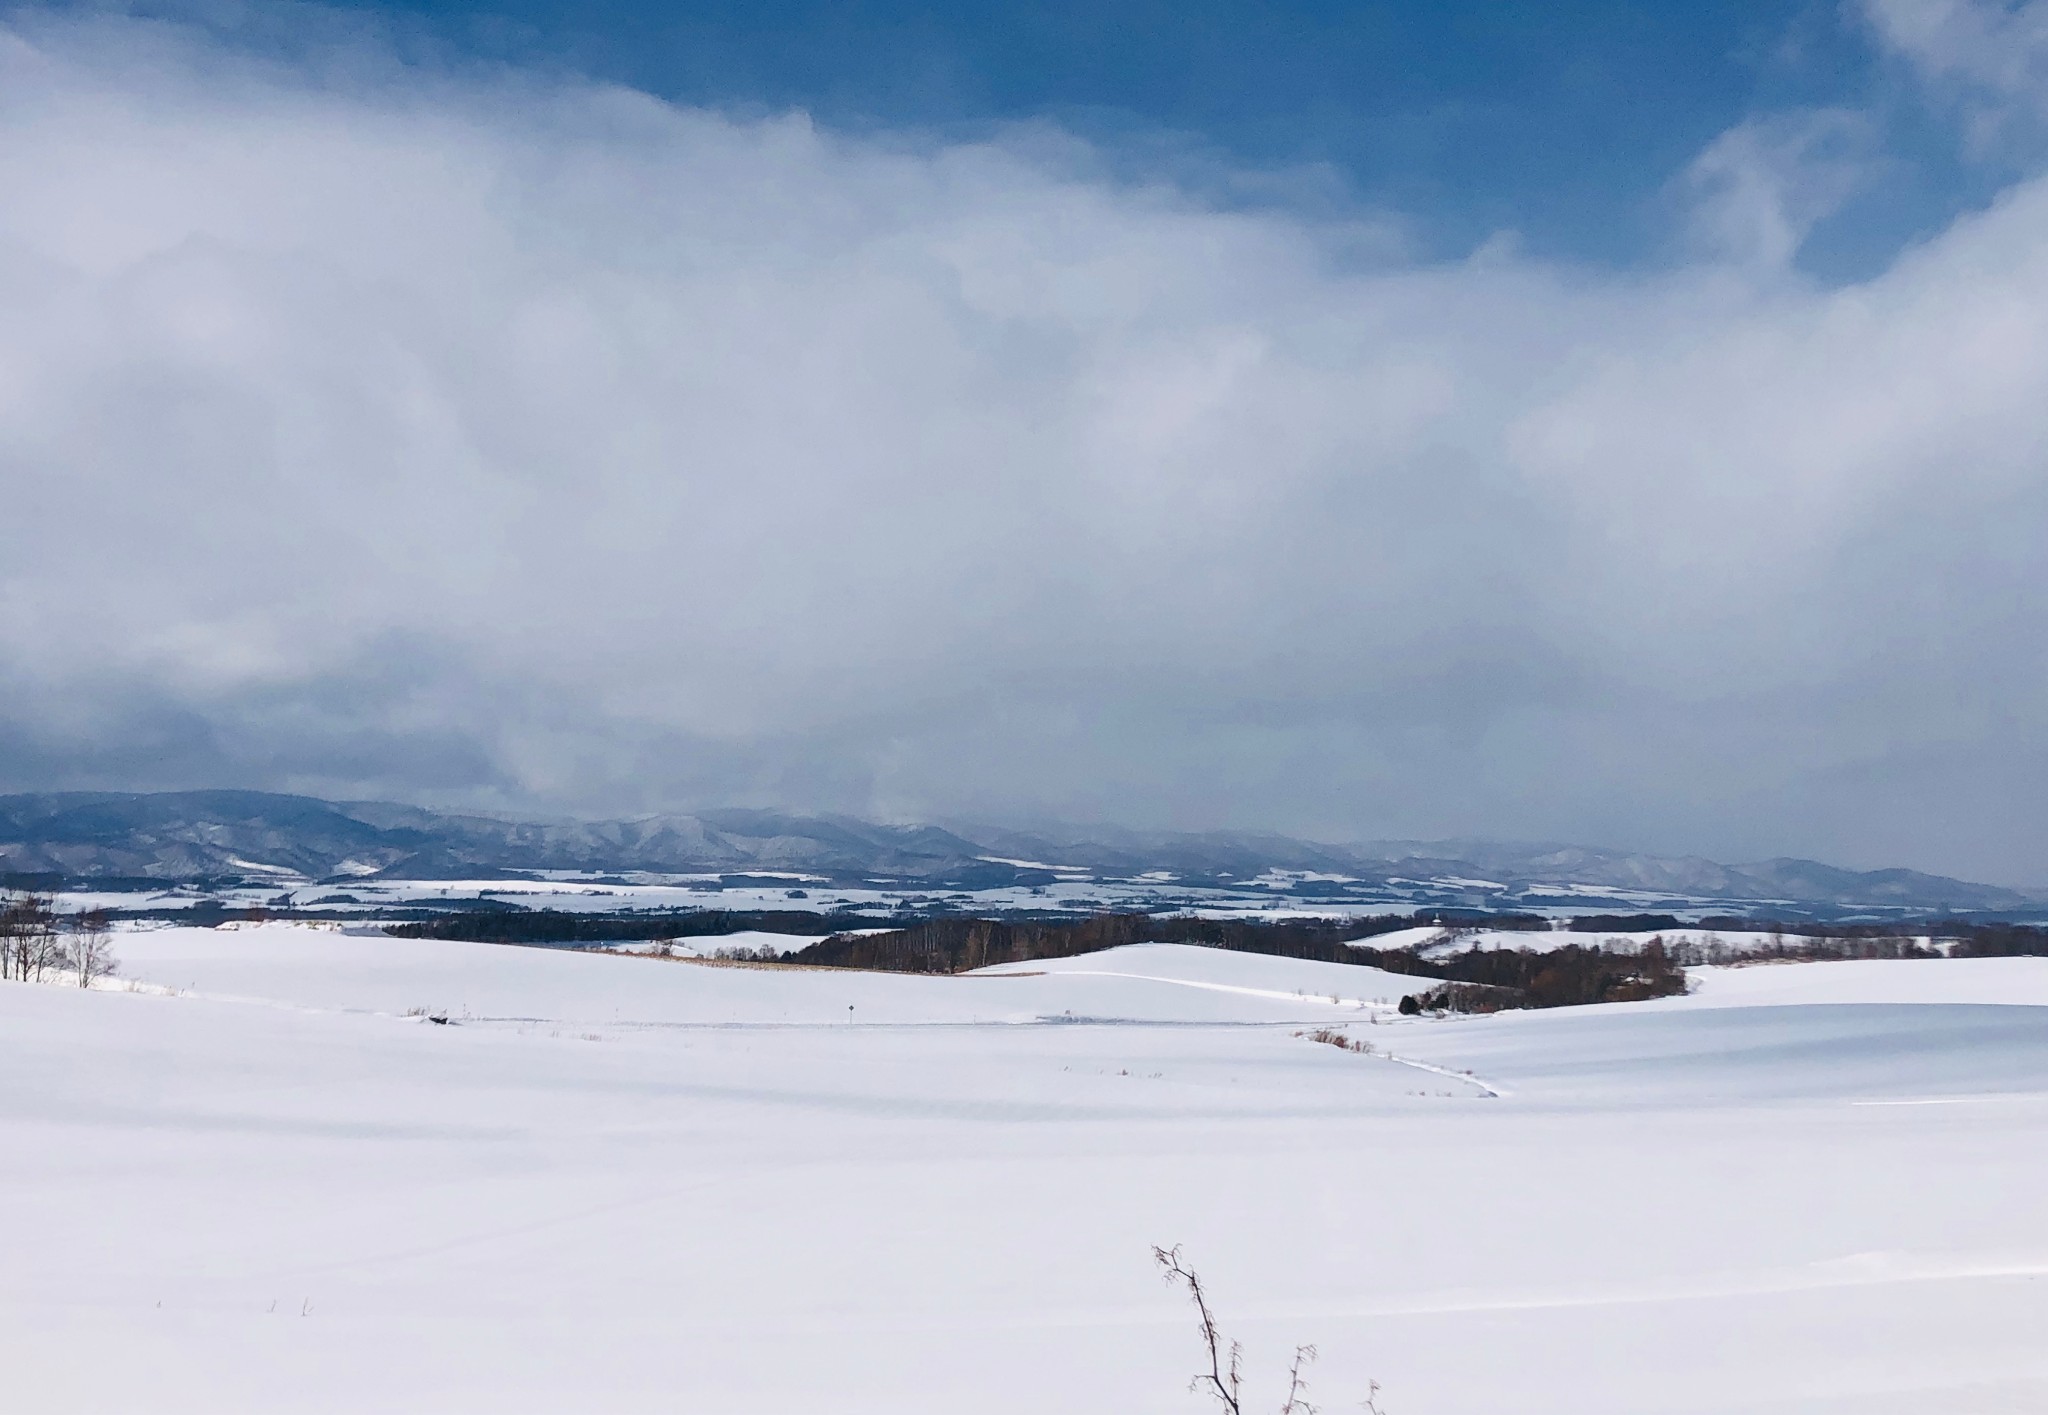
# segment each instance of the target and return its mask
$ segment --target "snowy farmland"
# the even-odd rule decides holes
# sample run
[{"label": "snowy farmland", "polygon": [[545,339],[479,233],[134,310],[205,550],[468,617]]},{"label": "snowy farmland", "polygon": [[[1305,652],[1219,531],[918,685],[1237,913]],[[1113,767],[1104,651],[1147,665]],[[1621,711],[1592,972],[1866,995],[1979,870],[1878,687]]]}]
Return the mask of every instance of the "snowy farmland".
[{"label": "snowy farmland", "polygon": [[[1313,1399],[1353,1410],[1373,1379],[1387,1414],[2010,1411],[2048,1409],[2048,959],[1855,962],[1696,970],[1696,994],[1663,1002],[1446,1019],[1398,1019],[1391,1005],[1428,981],[1340,965],[1151,945],[955,978],[705,965],[691,961],[370,937],[269,925],[127,933],[118,940],[127,987],[0,986],[0,1064],[5,1064],[0,1355],[9,1410],[269,1411],[1196,1412],[1194,1324],[1150,1264],[1151,1244],[1184,1244],[1269,1410],[1293,1345],[1317,1342]],[[1373,1044],[1366,1055],[1300,1036],[1321,1027]]]}]

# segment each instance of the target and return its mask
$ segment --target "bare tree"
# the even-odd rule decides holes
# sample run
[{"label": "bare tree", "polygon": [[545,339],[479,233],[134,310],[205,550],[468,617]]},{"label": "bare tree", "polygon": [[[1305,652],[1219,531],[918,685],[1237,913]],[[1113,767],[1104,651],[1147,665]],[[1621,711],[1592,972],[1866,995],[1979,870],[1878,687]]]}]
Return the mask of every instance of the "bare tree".
[{"label": "bare tree", "polygon": [[34,933],[31,959],[35,981],[42,983],[46,969],[62,966],[62,950],[56,931],[56,915],[45,908]]},{"label": "bare tree", "polygon": [[30,891],[7,898],[0,906],[0,978],[12,978],[19,981],[40,980],[44,971],[54,960],[54,915],[47,897]]},{"label": "bare tree", "polygon": [[106,909],[92,909],[73,916],[70,922],[71,940],[67,960],[76,973],[79,987],[90,988],[95,979],[112,974],[117,966],[111,947],[111,922]]},{"label": "bare tree", "polygon": [[[1209,1367],[1191,1380],[1189,1390],[1211,1395],[1228,1415],[1242,1415],[1242,1346],[1234,1340],[1224,1344],[1199,1275],[1184,1262],[1180,1245],[1169,1249],[1154,1246],[1153,1256],[1168,1284],[1185,1287],[1198,1312],[1199,1328]],[[1302,1372],[1318,1355],[1314,1345],[1297,1345],[1290,1364],[1288,1390],[1278,1415],[1317,1415],[1319,1407],[1306,1400],[1308,1384]],[[1371,1415],[1384,1415],[1377,1404],[1378,1382],[1372,1382],[1363,1408]]]}]

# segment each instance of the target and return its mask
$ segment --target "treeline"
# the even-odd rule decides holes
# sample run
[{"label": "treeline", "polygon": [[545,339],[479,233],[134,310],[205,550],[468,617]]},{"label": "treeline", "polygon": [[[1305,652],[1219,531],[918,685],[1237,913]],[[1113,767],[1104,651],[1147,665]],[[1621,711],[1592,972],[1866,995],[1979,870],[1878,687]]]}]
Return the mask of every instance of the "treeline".
[{"label": "treeline", "polygon": [[698,911],[666,915],[583,914],[569,911],[479,909],[386,927],[386,932],[397,937],[514,944],[603,943],[718,936],[747,931],[814,937],[819,931],[871,927],[875,920],[864,916],[791,910],[749,911]]},{"label": "treeline", "polygon": [[1622,954],[1574,944],[1543,952],[1524,949],[1476,949],[1425,960],[1409,950],[1352,949],[1358,960],[1395,973],[1446,979],[1441,987],[1403,999],[1401,1011],[1412,1014],[1420,1011],[1491,1012],[1513,1008],[1543,1008],[1641,1000],[1682,994],[1688,989],[1684,968],[1658,940],[1653,940],[1638,953]]},{"label": "treeline", "polygon": [[1957,940],[1950,950],[1950,957],[1968,957],[2048,956],[2048,927],[2000,924],[1976,926]]},{"label": "treeline", "polygon": [[1828,932],[1787,932],[1773,927],[1764,941],[1732,944],[1711,933],[1695,938],[1670,940],[1654,937],[1651,942],[1663,945],[1672,958],[1684,966],[1707,966],[1749,961],[1833,961],[1871,959],[1910,959],[2027,956],[2048,956],[2048,927],[2012,924],[1957,924],[1950,922],[1912,925],[1836,926]]},{"label": "treeline", "polygon": [[1649,942],[1662,946],[1682,966],[1709,966],[1758,961],[1829,961],[1833,960],[1927,958],[1948,956],[1941,947],[1931,946],[1924,936],[1872,932],[1809,936],[1772,931],[1764,942],[1745,941],[1735,945],[1712,933],[1693,938],[1668,940],[1656,935]]}]

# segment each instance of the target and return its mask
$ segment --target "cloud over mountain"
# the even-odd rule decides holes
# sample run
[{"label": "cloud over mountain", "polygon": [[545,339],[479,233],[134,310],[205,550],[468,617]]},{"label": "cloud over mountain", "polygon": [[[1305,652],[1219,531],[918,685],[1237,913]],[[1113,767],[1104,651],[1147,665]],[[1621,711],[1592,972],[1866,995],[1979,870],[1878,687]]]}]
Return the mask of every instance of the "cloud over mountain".
[{"label": "cloud over mountain", "polygon": [[[10,533],[0,577],[0,774],[17,787],[232,784],[603,813],[741,801],[895,815],[1054,813],[1166,826],[1257,825],[1334,838],[1471,833],[1610,840],[1744,858],[1790,852],[2037,881],[2048,718],[2041,547],[2048,529],[2048,181],[2030,175],[1855,285],[1820,286],[1797,269],[1798,243],[1858,172],[1840,118],[1769,114],[1703,156],[1695,253],[1660,269],[1619,272],[1544,264],[1499,241],[1456,261],[1409,255],[1384,213],[1235,206],[1127,171],[1048,127],[959,142],[677,107],[569,77],[414,66],[346,35],[284,56],[176,25],[26,14],[0,41],[0,482]],[[2038,65],[1987,68],[1973,30],[1914,30],[1876,3],[1872,31],[1989,104],[2038,104]]]}]

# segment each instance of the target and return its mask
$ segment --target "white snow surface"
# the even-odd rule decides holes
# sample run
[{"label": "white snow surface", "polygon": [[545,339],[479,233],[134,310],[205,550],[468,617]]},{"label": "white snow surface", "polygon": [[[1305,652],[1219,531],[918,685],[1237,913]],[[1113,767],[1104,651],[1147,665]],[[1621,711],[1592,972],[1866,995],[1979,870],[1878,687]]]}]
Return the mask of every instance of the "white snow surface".
[{"label": "white snow surface", "polygon": [[1845,960],[1802,963],[1758,963],[1688,970],[1694,989],[1689,997],[1640,1004],[1649,1009],[1805,1004],[1907,1004],[2006,1005],[2048,1008],[2048,959],[1998,958],[1899,960]]},{"label": "white snow surface", "polygon": [[[1225,1332],[1244,1341],[1258,1409],[1273,1409],[1292,1345],[1318,1343],[1313,1395],[1329,1411],[1354,1408],[1373,1378],[1388,1415],[1548,1412],[2019,1412],[2048,1407],[2048,1204],[2048,960],[1819,963],[1699,970],[1695,995],[1653,1003],[1443,1020],[1395,1018],[1380,1002],[1421,981],[1334,965],[1153,945],[951,979],[774,969],[265,927],[122,933],[118,951],[137,992],[0,983],[0,1204],[11,1217],[0,1272],[2,1407],[27,1411],[193,1411],[1194,1412],[1195,1333],[1186,1303],[1156,1279],[1148,1246],[1178,1243],[1208,1282]],[[1363,1056],[1296,1035],[1327,1025],[1374,1044]]]}]

